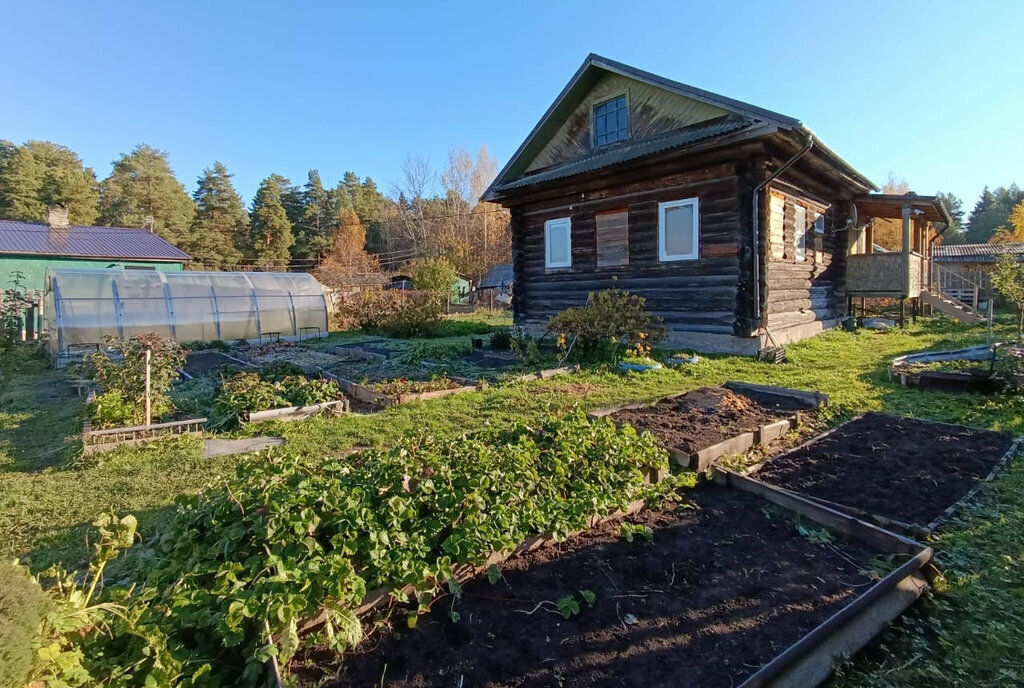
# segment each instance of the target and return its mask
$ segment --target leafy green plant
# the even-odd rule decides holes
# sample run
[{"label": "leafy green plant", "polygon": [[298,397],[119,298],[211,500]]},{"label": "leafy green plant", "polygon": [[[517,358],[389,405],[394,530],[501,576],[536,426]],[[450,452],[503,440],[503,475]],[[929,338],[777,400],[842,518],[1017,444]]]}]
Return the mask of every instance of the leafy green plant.
[{"label": "leafy green plant", "polygon": [[246,414],[258,411],[295,406],[304,406],[343,399],[344,395],[336,382],[328,379],[310,379],[300,375],[289,374],[277,379],[279,374],[289,369],[284,366],[275,366],[267,373],[262,369],[258,372],[243,370],[223,380],[213,400],[208,423],[211,428],[234,428]]},{"label": "leafy green plant", "polygon": [[570,594],[558,599],[555,604],[559,612],[565,620],[579,614],[581,609],[580,604],[574,595]]},{"label": "leafy green plant", "polygon": [[628,523],[625,522],[620,525],[620,536],[628,542],[633,543],[636,537],[640,537],[648,542],[652,542],[654,537],[653,531],[645,525]]},{"label": "leafy green plant", "polygon": [[362,384],[377,393],[395,397],[410,394],[418,394],[455,388],[462,385],[443,374],[434,374],[427,380],[414,380],[406,378],[397,378],[390,380],[378,382],[371,382],[364,380]]},{"label": "leafy green plant", "polygon": [[189,351],[214,350],[224,352],[231,352],[231,346],[222,340],[192,340],[194,341],[185,342],[181,344],[182,349]]},{"label": "leafy green plant", "polygon": [[586,306],[569,308],[551,317],[548,324],[548,330],[556,333],[558,345],[564,356],[584,361],[612,362],[617,360],[629,349],[635,349],[639,346],[650,347],[664,336],[664,332],[652,315],[645,311],[645,298],[614,288],[591,294]]},{"label": "leafy green plant", "polygon": [[95,353],[90,357],[93,379],[107,392],[116,392],[120,394],[120,401],[131,407],[130,425],[140,425],[145,423],[146,384],[146,352],[150,351],[150,391],[152,418],[156,419],[170,414],[174,408],[168,393],[179,374],[178,369],[184,364],[185,356],[183,349],[172,340],[162,338],[156,334],[148,334],[126,340],[111,336],[104,337],[105,346],[115,352],[113,356],[102,353]]},{"label": "leafy green plant", "polygon": [[451,360],[472,353],[473,349],[471,341],[467,339],[460,339],[455,341],[421,341],[414,344],[401,354],[399,361],[405,364],[416,364],[425,360]]},{"label": "leafy green plant", "polygon": [[[241,465],[230,483],[183,502],[163,533],[131,552],[121,569],[135,572],[135,583],[112,584],[104,590],[104,600],[121,605],[130,624],[92,625],[81,639],[60,652],[81,650],[80,662],[90,677],[117,665],[120,686],[142,686],[158,667],[172,667],[181,674],[176,683],[187,686],[258,685],[266,679],[265,661],[274,655],[283,668],[300,648],[319,642],[338,652],[354,645],[363,633],[355,611],[368,591],[387,586],[398,601],[407,601],[403,587],[412,588],[411,626],[440,593],[459,594],[454,571],[464,564],[481,565],[491,552],[509,549],[529,537],[549,532],[560,538],[586,526],[593,515],[607,515],[638,499],[656,499],[666,488],[644,484],[645,471],[668,466],[668,457],[650,437],[605,421],[591,423],[581,413],[529,427],[523,425],[454,437],[408,437],[389,451],[368,451],[343,461],[308,463],[282,450]],[[308,637],[299,633],[305,622],[317,618],[327,625]],[[578,614],[581,601],[572,597]],[[581,592],[584,604],[593,601]]]},{"label": "leafy green plant", "polygon": [[49,599],[37,583],[30,575],[28,569],[15,561],[0,561],[0,687],[22,688],[28,684],[30,673],[36,664],[33,649],[39,642],[41,625],[51,606]]},{"label": "leafy green plant", "polygon": [[997,349],[993,366],[993,378],[1000,383],[1004,392],[1016,395],[1024,393],[1024,349],[1014,348],[1007,349]]},{"label": "leafy green plant", "polygon": [[[44,619],[39,637],[35,640],[36,662],[32,677],[49,686],[76,686],[95,685],[109,669],[102,660],[94,667],[87,668],[89,643],[81,640],[92,634],[130,634],[131,615],[115,599],[116,595],[100,601],[100,586],[106,566],[125,549],[133,545],[136,537],[137,522],[133,516],[118,517],[110,512],[102,515],[92,524],[99,531],[87,569],[83,575],[54,566],[39,574],[36,581],[48,591],[52,604]],[[114,674],[128,673],[134,666],[116,666]]]},{"label": "leafy green plant", "polygon": [[289,377],[301,376],[305,373],[302,367],[289,361],[279,360],[263,364],[259,368],[258,375],[264,380],[270,382],[279,382]]},{"label": "leafy green plant", "polygon": [[86,409],[92,425],[96,429],[131,426],[139,422],[138,404],[125,399],[122,391],[116,389],[98,394]]}]

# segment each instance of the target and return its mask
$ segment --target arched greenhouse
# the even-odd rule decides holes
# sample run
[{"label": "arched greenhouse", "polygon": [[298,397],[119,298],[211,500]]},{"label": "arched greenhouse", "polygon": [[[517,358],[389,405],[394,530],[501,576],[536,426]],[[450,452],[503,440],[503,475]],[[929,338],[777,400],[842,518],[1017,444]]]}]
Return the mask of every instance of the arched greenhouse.
[{"label": "arched greenhouse", "polygon": [[301,338],[326,334],[328,326],[327,304],[322,286],[313,276],[305,273],[237,272],[169,272],[121,269],[73,270],[48,270],[43,311],[43,324],[52,354],[63,355],[79,348],[101,344],[106,334],[126,338],[154,332],[181,342],[201,340],[259,340],[268,338]]}]

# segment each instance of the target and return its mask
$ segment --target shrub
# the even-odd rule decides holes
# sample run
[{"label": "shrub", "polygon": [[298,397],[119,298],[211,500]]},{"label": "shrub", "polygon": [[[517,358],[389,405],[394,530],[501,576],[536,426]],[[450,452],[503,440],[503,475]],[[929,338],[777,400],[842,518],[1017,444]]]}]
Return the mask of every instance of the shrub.
[{"label": "shrub", "polygon": [[92,377],[106,392],[119,392],[120,400],[113,397],[108,401],[111,409],[117,400],[131,408],[130,425],[142,425],[145,421],[145,406],[146,350],[151,351],[150,370],[150,395],[153,419],[172,413],[173,407],[168,394],[174,382],[179,376],[178,369],[184,364],[185,356],[183,349],[172,340],[162,338],[155,334],[149,334],[126,340],[110,336],[104,338],[104,343],[121,356],[115,359],[103,353],[93,354],[90,358]]},{"label": "shrub", "polygon": [[423,337],[434,336],[442,323],[442,306],[430,292],[391,290],[378,291],[367,291],[343,300],[338,305],[338,320],[368,332],[379,333],[394,337]]},{"label": "shrub", "polygon": [[492,334],[490,340],[490,344],[493,349],[500,350],[510,350],[512,343],[512,335],[510,327],[496,329]]},{"label": "shrub", "polygon": [[558,345],[564,356],[571,356],[579,360],[612,362],[619,359],[627,350],[638,351],[638,347],[649,347],[664,336],[664,330],[657,324],[660,320],[653,317],[644,309],[645,298],[615,288],[591,294],[587,306],[569,308],[551,317],[548,324],[549,330],[558,334]]},{"label": "shrub", "polygon": [[426,258],[413,261],[410,265],[410,274],[415,289],[433,294],[439,305],[445,304],[457,280],[457,274],[453,265],[446,258]]},{"label": "shrub", "polygon": [[303,367],[288,361],[281,360],[267,363],[260,366],[259,371],[259,376],[264,380],[271,382],[278,382],[290,376],[300,376],[304,374]]},{"label": "shrub", "polygon": [[51,606],[47,597],[36,581],[32,579],[26,568],[17,562],[0,561],[0,688],[23,688],[27,685],[34,662],[34,648],[38,643],[42,623]]},{"label": "shrub", "polygon": [[1004,392],[1011,394],[1019,394],[1024,393],[1024,349],[1014,348],[1008,348],[1003,355],[999,355],[1000,349],[996,350],[996,356],[993,367],[993,376],[1001,385]]}]

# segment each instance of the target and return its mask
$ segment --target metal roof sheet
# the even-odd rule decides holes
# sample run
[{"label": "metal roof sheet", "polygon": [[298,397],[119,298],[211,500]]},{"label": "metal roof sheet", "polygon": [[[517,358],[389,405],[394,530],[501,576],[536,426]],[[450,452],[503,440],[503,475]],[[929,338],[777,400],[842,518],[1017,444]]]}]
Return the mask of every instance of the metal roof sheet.
[{"label": "metal roof sheet", "polygon": [[514,279],[514,272],[512,264],[500,264],[493,267],[481,281],[477,288],[483,289],[488,288],[498,288],[512,283]]},{"label": "metal roof sheet", "polygon": [[0,220],[0,254],[46,255],[70,257],[166,261],[177,262],[190,260],[190,256],[155,234],[145,229],[72,225],[64,229],[51,228],[47,223]]},{"label": "metal roof sheet", "polygon": [[491,188],[496,192],[525,187],[553,180],[593,171],[652,154],[689,145],[712,138],[738,132],[749,127],[756,126],[753,119],[731,116],[725,116],[714,120],[700,123],[656,137],[634,141],[626,141],[539,171],[502,185]]},{"label": "metal roof sheet", "polygon": [[933,252],[933,259],[937,262],[994,262],[999,255],[1011,255],[1024,256],[1024,242],[1002,242],[1004,243],[964,244],[947,244],[934,247]]}]

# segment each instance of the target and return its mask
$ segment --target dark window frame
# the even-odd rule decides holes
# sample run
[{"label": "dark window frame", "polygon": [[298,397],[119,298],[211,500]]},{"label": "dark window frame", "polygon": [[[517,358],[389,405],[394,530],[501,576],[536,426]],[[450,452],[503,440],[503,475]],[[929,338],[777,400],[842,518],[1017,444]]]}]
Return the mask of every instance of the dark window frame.
[{"label": "dark window frame", "polygon": [[[621,94],[596,103],[592,107],[592,142],[595,147],[602,147],[620,141],[629,139],[631,135],[631,121],[628,94]],[[609,115],[615,117],[615,129],[610,129],[607,124]],[[619,113],[624,113],[624,126],[619,125]]]}]

